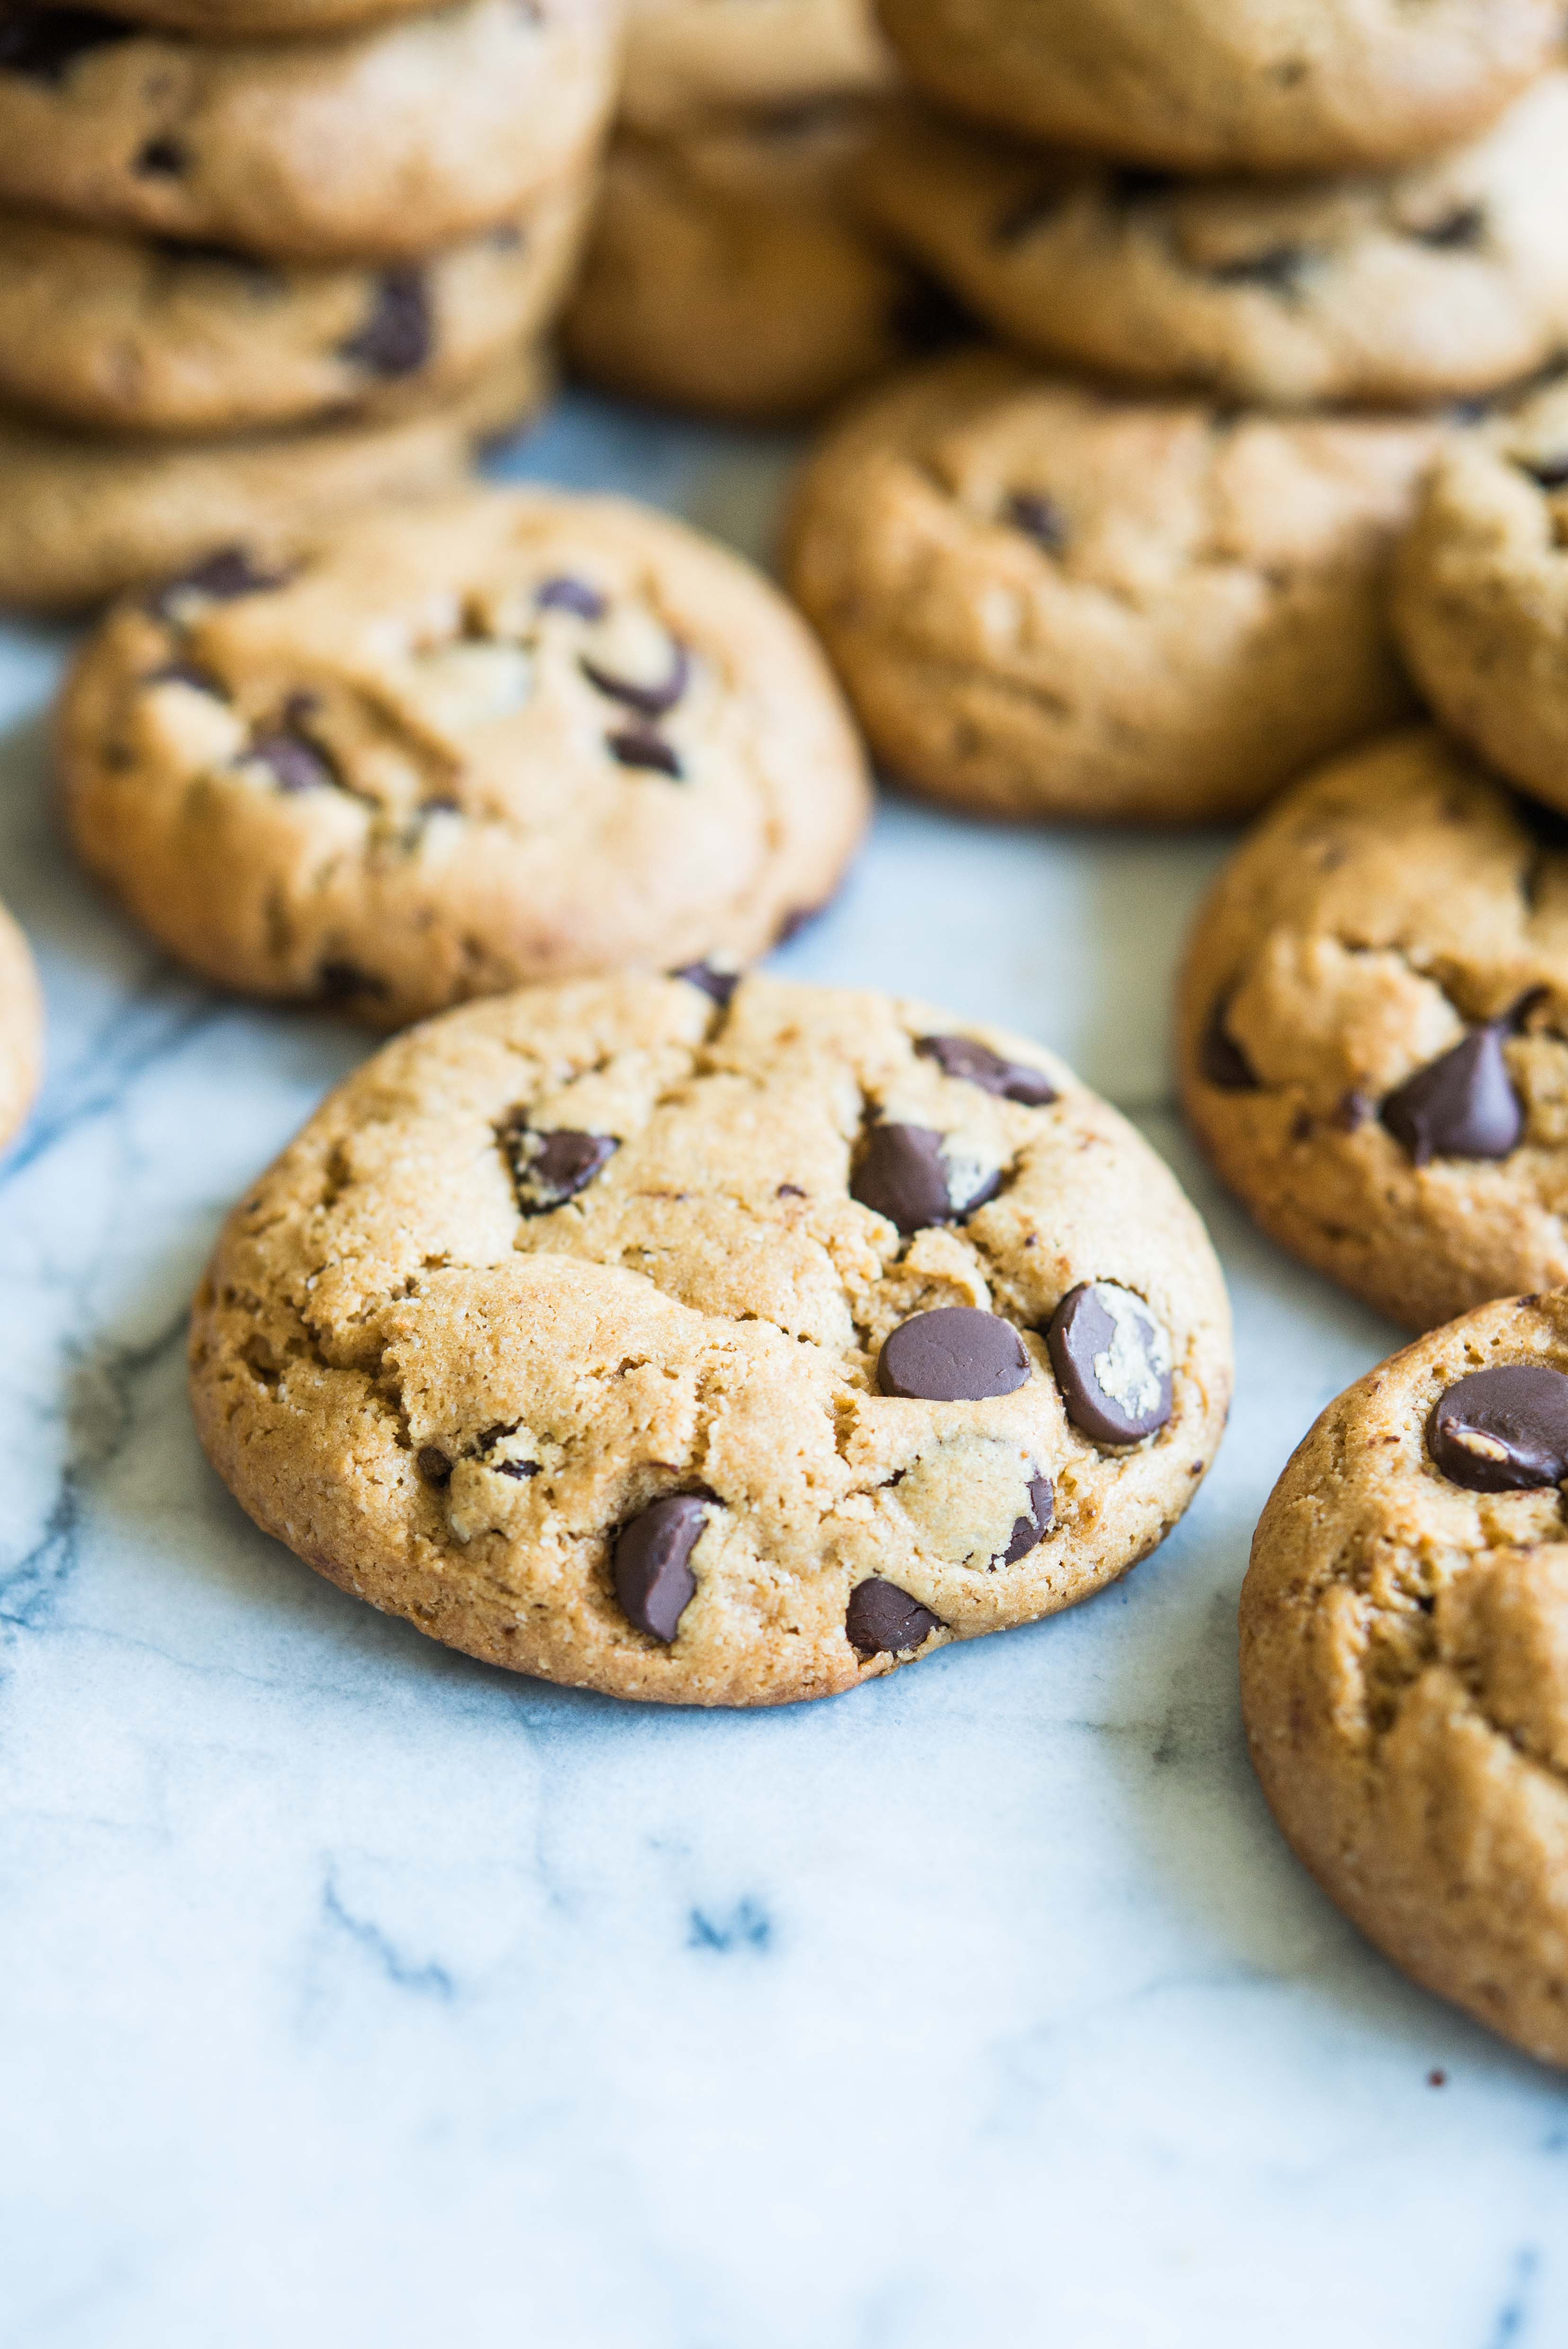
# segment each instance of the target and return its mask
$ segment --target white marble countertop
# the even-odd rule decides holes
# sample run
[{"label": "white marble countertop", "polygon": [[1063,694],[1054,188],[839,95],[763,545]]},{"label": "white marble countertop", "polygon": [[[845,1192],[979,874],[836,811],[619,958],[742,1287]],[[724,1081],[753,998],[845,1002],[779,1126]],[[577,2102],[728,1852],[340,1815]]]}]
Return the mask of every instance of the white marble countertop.
[{"label": "white marble countertop", "polygon": [[[14,628],[0,638],[0,884],[39,948],[53,1020],[47,1092],[0,1188],[0,2339],[7,2349],[261,2349],[538,2343],[549,2349],[1525,2349],[1568,2340],[1568,2107],[1554,2079],[1400,1980],[1337,1918],[1276,1837],[1243,1758],[1235,1684],[1234,1608],[1254,1516],[1288,1452],[1325,1401],[1395,1342],[1393,1331],[1272,1251],[1204,1178],[1168,1103],[1166,1002],[1182,926],[1223,842],[985,829],[892,802],[845,897],[779,964],[806,977],[887,984],[1035,1031],[1134,1116],[1192,1187],[1222,1249],[1238,1317],[1239,1402],[1218,1468],[1178,1535],[1124,1586],[1052,1622],[957,1649],[837,1702],[748,1716],[636,1709],[486,1671],[339,1595],[252,1528],[203,1464],[183,1398],[185,1305],[220,1218],[365,1043],[325,1018],[266,1016],[204,994],[140,944],[74,871],[47,813],[44,709],[63,638]],[[758,550],[787,450],[576,406],[533,437],[513,469],[633,489]]]}]

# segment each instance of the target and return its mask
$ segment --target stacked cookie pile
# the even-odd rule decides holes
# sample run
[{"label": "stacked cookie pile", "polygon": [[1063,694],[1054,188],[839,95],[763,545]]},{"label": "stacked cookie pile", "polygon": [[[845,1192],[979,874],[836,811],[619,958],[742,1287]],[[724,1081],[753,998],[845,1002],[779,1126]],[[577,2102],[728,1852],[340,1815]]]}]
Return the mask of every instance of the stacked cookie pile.
[{"label": "stacked cookie pile", "polygon": [[505,429],[539,397],[541,341],[573,267],[614,70],[615,26],[603,0],[462,0],[431,14],[378,0],[134,0],[123,14],[17,5],[0,17],[0,599],[41,608],[75,606],[240,540],[263,553],[324,512],[458,477],[476,440]]}]

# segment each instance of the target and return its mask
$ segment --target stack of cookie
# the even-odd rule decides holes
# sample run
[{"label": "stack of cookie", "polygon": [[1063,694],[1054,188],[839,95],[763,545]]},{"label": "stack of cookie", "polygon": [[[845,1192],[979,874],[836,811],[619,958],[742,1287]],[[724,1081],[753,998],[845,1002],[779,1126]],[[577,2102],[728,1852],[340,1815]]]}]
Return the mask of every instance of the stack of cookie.
[{"label": "stack of cookie", "polygon": [[130,0],[136,20],[75,8],[11,7],[0,24],[0,600],[36,608],[69,608],[242,541],[265,554],[325,512],[457,478],[476,440],[502,430],[538,400],[544,378],[539,347],[573,267],[615,68],[615,26],[608,0],[462,0],[434,14],[413,14],[397,0]]}]

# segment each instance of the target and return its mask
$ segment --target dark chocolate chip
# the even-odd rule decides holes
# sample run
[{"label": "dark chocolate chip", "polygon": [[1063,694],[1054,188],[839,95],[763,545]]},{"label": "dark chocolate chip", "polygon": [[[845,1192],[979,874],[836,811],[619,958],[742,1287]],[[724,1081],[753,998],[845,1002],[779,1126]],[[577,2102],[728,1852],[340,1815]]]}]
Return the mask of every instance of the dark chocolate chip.
[{"label": "dark chocolate chip", "polygon": [[189,164],[189,153],[180,142],[170,138],[163,137],[149,140],[139,152],[134,167],[138,173],[146,176],[176,177],[182,175]]},{"label": "dark chocolate chip", "polygon": [[975,1084],[992,1094],[1028,1106],[1045,1106],[1059,1098],[1043,1071],[1004,1059],[973,1039],[956,1035],[934,1035],[918,1040],[914,1048],[917,1055],[935,1061],[947,1076]]},{"label": "dark chocolate chip", "polygon": [[417,1454],[417,1465],[422,1477],[433,1485],[443,1485],[449,1482],[452,1471],[452,1464],[447,1454],[436,1446],[424,1446]]},{"label": "dark chocolate chip", "polygon": [[390,992],[387,982],[346,959],[327,958],[318,968],[315,986],[319,997],[327,1001],[338,1001],[364,996],[381,999]]},{"label": "dark chocolate chip", "polygon": [[706,962],[697,962],[676,968],[670,975],[698,988],[721,1009],[727,1008],[740,982],[740,972],[717,969]]},{"label": "dark chocolate chip", "polygon": [[684,780],[684,768],[675,749],[647,728],[628,728],[605,736],[606,747],[618,763],[627,768],[659,772],[674,780]]},{"label": "dark chocolate chip", "polygon": [[1438,250],[1449,250],[1473,247],[1480,242],[1487,230],[1487,216],[1484,209],[1479,202],[1457,207],[1429,227],[1410,230],[1406,233],[1414,241]]},{"label": "dark chocolate chip", "polygon": [[1491,1368],[1462,1377],[1441,1396],[1429,1416],[1426,1432],[1428,1448],[1436,1464],[1447,1479],[1473,1491],[1496,1492],[1554,1485],[1568,1477],[1568,1376],[1545,1365],[1524,1363]]},{"label": "dark chocolate chip", "polygon": [[845,1628],[848,1640],[862,1655],[905,1652],[918,1648],[942,1625],[941,1619],[892,1583],[873,1577],[855,1586],[846,1609]]},{"label": "dark chocolate chip", "polygon": [[680,701],[690,678],[690,658],[685,647],[677,643],[673,646],[671,665],[665,679],[655,685],[645,685],[606,668],[585,655],[580,657],[580,668],[597,691],[625,705],[649,719],[662,716]]},{"label": "dark chocolate chip", "polygon": [[688,1561],[703,1530],[710,1504],[696,1495],[674,1495],[650,1505],[622,1527],[614,1544],[613,1574],[616,1598],[632,1625],[667,1645],[675,1640],[682,1614],[695,1594],[696,1583]]},{"label": "dark chocolate chip", "polygon": [[805,1198],[808,1195],[802,1187],[790,1183],[781,1183],[777,1187],[776,1195],[781,1197]]},{"label": "dark chocolate chip", "polygon": [[603,1169],[619,1147],[618,1138],[564,1129],[540,1132],[527,1125],[525,1112],[517,1111],[500,1130],[499,1137],[510,1164],[520,1210],[525,1216],[552,1212],[583,1190]]},{"label": "dark chocolate chip", "polygon": [[1418,1168],[1437,1158],[1502,1159],[1518,1147],[1524,1132],[1523,1112],[1507,1068],[1501,1023],[1491,1022],[1474,1030],[1459,1044],[1420,1070],[1385,1100],[1381,1112],[1384,1123]]},{"label": "dark chocolate chip", "polygon": [[175,660],[148,674],[141,681],[146,688],[173,683],[181,684],[216,699],[226,700],[230,698],[223,684],[211,673],[191,663]]},{"label": "dark chocolate chip", "polygon": [[1136,166],[1124,166],[1110,172],[1106,192],[1111,202],[1121,207],[1154,201],[1171,193],[1181,184],[1177,175],[1164,170]]},{"label": "dark chocolate chip", "polygon": [[603,618],[608,607],[605,597],[589,583],[570,575],[562,574],[544,581],[536,593],[536,604],[539,608],[568,611],[588,622],[596,622]]},{"label": "dark chocolate chip", "polygon": [[494,1472],[512,1479],[521,1481],[531,1479],[540,1473],[540,1463],[523,1460],[509,1460],[499,1462],[488,1463]]},{"label": "dark chocolate chip", "polygon": [[243,757],[267,766],[284,793],[294,794],[341,786],[341,774],[327,753],[300,734],[280,730],[256,738]]},{"label": "dark chocolate chip", "polygon": [[1069,533],[1066,515],[1056,501],[1047,493],[1023,491],[1009,493],[1004,510],[1005,519],[1047,552],[1059,553],[1068,545]]},{"label": "dark chocolate chip", "polygon": [[1213,265],[1206,274],[1218,284],[1255,285],[1282,295],[1295,294],[1308,256],[1304,248],[1295,244],[1272,247],[1260,254]]},{"label": "dark chocolate chip", "polygon": [[279,588],[285,583],[284,574],[263,571],[254,564],[245,547],[237,544],[221,548],[185,573],[160,584],[149,598],[147,608],[154,616],[167,620],[174,617],[179,599],[194,594],[213,601],[228,601]]},{"label": "dark chocolate chip", "polygon": [[370,313],[357,330],[338,347],[337,357],[378,377],[392,379],[417,372],[429,358],[434,342],[434,324],[429,294],[422,271],[407,267],[387,270],[379,275]]},{"label": "dark chocolate chip", "polygon": [[886,1217],[904,1235],[961,1218],[995,1195],[1000,1184],[1000,1174],[993,1174],[968,1197],[959,1200],[952,1195],[950,1171],[942,1153],[943,1135],[930,1129],[901,1123],[886,1123],[872,1127],[850,1185],[852,1198]]},{"label": "dark chocolate chip", "polygon": [[1144,1300],[1119,1284],[1098,1280],[1078,1285],[1063,1299],[1050,1322],[1047,1343],[1069,1421],[1095,1443],[1116,1445],[1136,1443],[1167,1424],[1172,1413],[1169,1340]]},{"label": "dark chocolate chip", "polygon": [[98,48],[133,37],[138,28],[89,9],[23,6],[9,9],[0,20],[0,69],[54,87],[62,85],[77,58]]},{"label": "dark chocolate chip", "polygon": [[1568,486],[1568,457],[1557,460],[1515,460],[1541,489],[1550,493]]},{"label": "dark chocolate chip", "polygon": [[1006,1548],[991,1561],[992,1569],[1011,1565],[1033,1551],[1049,1530],[1054,1520],[1054,1488],[1051,1479],[1043,1475],[1034,1475],[1028,1483],[1029,1512],[1016,1520]]},{"label": "dark chocolate chip", "polygon": [[1015,1327],[999,1317],[976,1308],[941,1308],[913,1316],[894,1329],[882,1347],[877,1368],[878,1383],[884,1396],[948,1402],[980,1400],[1009,1393],[1027,1382],[1030,1361]]},{"label": "dark chocolate chip", "polygon": [[1200,1072],[1205,1081],[1218,1089],[1236,1092],[1260,1090],[1260,1081],[1242,1048],[1229,1033],[1224,1024],[1229,999],[1222,999],[1214,1004],[1200,1040],[1198,1055]]}]

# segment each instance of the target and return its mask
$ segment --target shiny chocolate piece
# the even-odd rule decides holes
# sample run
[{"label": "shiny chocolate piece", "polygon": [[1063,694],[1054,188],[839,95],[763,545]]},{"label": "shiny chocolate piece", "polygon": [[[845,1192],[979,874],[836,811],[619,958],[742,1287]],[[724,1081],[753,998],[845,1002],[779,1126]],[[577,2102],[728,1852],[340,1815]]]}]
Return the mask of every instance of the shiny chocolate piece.
[{"label": "shiny chocolate piece", "polygon": [[1030,1362],[1016,1328],[999,1317],[976,1308],[940,1308],[913,1317],[893,1330],[882,1345],[877,1365],[878,1382],[882,1394],[899,1399],[948,1402],[982,1400],[1010,1393],[1027,1382]]},{"label": "shiny chocolate piece", "polygon": [[1470,1490],[1489,1493],[1560,1485],[1568,1475],[1568,1375],[1541,1363],[1494,1366],[1465,1376],[1443,1392],[1429,1416],[1425,1436],[1431,1459],[1447,1479]]}]

